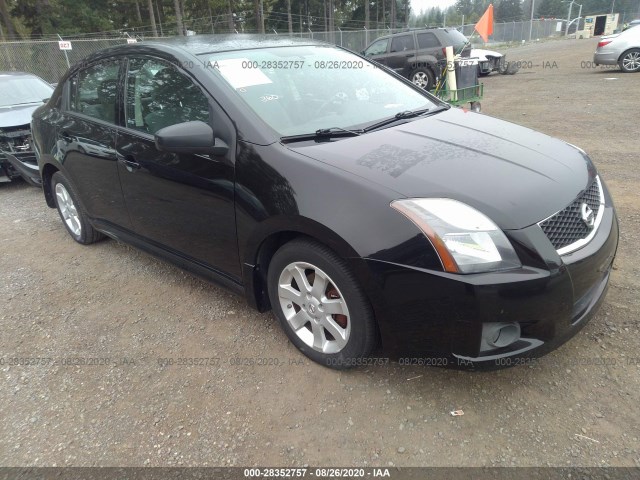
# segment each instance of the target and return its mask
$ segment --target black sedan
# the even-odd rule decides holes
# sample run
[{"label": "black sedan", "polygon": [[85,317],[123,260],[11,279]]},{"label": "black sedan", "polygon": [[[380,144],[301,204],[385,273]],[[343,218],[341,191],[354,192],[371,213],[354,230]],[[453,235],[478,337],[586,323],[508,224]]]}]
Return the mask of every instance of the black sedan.
[{"label": "black sedan", "polygon": [[447,366],[497,367],[516,364],[553,349],[575,334],[593,316],[604,297],[618,242],[618,226],[613,204],[604,182],[585,151],[556,139],[491,117],[452,108],[397,75],[343,49],[296,39],[258,39],[236,36],[224,39],[203,37],[117,47],[94,54],[65,74],[49,102],[34,113],[33,132],[46,202],[58,211],[72,239],[89,245],[106,235],[167,259],[195,273],[217,281],[242,295],[259,311],[273,310],[291,341],[309,358],[337,369],[369,362],[376,347],[403,362]]}]

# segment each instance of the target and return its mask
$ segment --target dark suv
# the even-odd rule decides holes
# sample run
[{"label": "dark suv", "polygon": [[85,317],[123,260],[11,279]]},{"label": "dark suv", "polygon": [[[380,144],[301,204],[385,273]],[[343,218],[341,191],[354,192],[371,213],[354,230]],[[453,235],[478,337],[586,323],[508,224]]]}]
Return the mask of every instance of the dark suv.
[{"label": "dark suv", "polygon": [[453,45],[455,53],[460,53],[464,56],[468,56],[471,48],[466,37],[458,31],[452,28],[429,28],[423,29],[410,30],[379,38],[372,42],[362,53],[379,63],[384,65],[410,80],[415,84],[428,90],[432,89],[439,75],[446,63],[445,47]]}]

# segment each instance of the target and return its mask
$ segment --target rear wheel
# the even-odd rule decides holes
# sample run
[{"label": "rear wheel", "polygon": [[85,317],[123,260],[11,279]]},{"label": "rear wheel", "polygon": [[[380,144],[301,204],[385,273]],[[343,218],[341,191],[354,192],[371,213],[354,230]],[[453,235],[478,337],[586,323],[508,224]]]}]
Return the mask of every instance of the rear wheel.
[{"label": "rear wheel", "polygon": [[425,67],[419,67],[411,72],[410,77],[411,82],[419,87],[424,89],[428,91],[434,87],[435,82],[435,78],[433,72],[429,68]]},{"label": "rear wheel", "polygon": [[269,266],[268,277],[269,296],[273,310],[290,340],[301,352],[316,362],[335,369],[342,369],[354,366],[373,349],[376,339],[376,332],[373,313],[366,297],[344,261],[328,248],[310,240],[294,240],[278,249]]},{"label": "rear wheel", "polygon": [[74,240],[82,244],[91,244],[105,237],[104,235],[93,228],[89,222],[86,214],[79,203],[77,194],[71,184],[61,172],[57,172],[52,176],[51,185],[56,206],[65,227]]},{"label": "rear wheel", "polygon": [[632,49],[622,54],[618,62],[619,66],[623,72],[629,73],[636,72],[640,71],[640,49]]}]

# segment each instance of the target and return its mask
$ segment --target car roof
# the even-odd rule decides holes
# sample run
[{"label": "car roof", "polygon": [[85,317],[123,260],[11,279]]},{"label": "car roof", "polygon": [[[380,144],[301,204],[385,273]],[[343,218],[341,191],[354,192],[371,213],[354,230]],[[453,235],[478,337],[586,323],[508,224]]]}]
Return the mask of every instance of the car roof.
[{"label": "car roof", "polygon": [[281,47],[318,45],[325,46],[331,45],[324,42],[302,38],[284,36],[245,34],[211,34],[209,35],[199,35],[167,38],[142,42],[141,45],[147,45],[151,46],[164,45],[181,48],[195,55],[240,50]]},{"label": "car roof", "polygon": [[457,31],[457,29],[450,27],[423,27],[419,28],[413,28],[405,29],[399,32],[394,33],[389,35],[378,37],[375,41],[382,39],[390,38],[396,36],[414,32],[418,33],[425,32],[442,31],[447,32],[455,30]]},{"label": "car roof", "polygon": [[278,36],[247,34],[210,34],[181,37],[163,38],[109,47],[92,53],[71,67],[61,79],[65,80],[83,66],[113,56],[136,54],[151,54],[150,48],[157,52],[162,52],[169,55],[175,55],[179,53],[191,55],[200,55],[230,51],[280,47],[309,46],[337,47],[333,44],[314,40],[284,36]]}]

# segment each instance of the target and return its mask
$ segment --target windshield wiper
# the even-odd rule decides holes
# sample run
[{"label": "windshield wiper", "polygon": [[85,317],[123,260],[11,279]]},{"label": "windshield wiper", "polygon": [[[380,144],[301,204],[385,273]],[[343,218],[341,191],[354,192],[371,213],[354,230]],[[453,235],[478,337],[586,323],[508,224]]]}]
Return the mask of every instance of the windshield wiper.
[{"label": "windshield wiper", "polygon": [[285,143],[300,141],[321,139],[322,140],[328,139],[336,137],[358,136],[366,132],[361,129],[347,129],[340,127],[331,127],[329,128],[319,129],[314,132],[295,135],[285,136],[281,137],[281,141]]},{"label": "windshield wiper", "polygon": [[378,129],[396,122],[400,120],[408,119],[428,114],[433,114],[450,108],[446,106],[442,106],[432,109],[426,109],[402,111],[397,113],[393,116],[380,121],[369,126],[364,129],[364,133],[369,132]]},{"label": "windshield wiper", "polygon": [[354,130],[346,129],[339,127],[332,127],[330,128],[320,129],[316,130],[315,135],[318,136],[330,136],[336,133],[345,132],[356,135],[360,135],[365,132],[361,130]]}]

